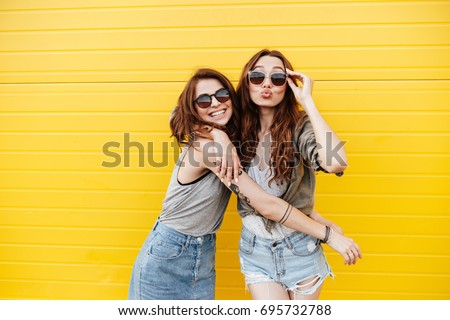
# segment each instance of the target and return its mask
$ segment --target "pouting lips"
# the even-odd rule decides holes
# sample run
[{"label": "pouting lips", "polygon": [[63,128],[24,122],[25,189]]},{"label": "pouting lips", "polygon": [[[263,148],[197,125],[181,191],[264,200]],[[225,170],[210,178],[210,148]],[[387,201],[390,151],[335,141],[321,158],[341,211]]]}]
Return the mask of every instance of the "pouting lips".
[{"label": "pouting lips", "polygon": [[265,90],[261,92],[261,96],[265,98],[268,98],[272,96],[272,92],[269,90]]}]

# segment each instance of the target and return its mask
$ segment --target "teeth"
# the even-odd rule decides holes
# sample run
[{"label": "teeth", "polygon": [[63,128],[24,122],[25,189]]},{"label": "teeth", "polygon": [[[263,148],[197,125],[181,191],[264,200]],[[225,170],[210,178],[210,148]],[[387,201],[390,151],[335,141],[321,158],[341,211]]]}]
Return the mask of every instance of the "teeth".
[{"label": "teeth", "polygon": [[225,113],[225,110],[220,110],[222,111],[218,111],[210,114],[213,118],[214,117],[222,114]]}]

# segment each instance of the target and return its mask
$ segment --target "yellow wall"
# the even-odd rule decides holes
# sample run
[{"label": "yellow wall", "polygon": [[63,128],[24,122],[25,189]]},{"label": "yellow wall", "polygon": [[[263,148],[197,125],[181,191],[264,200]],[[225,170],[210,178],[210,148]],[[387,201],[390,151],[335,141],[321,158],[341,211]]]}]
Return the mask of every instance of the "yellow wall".
[{"label": "yellow wall", "polygon": [[[1,0],[0,8],[0,299],[124,299],[133,262],[139,248],[159,212],[173,162],[172,148],[168,167],[154,168],[147,163],[139,168],[136,147],[131,153],[131,167],[104,168],[100,163],[112,160],[102,154],[102,146],[109,141],[124,143],[124,133],[129,133],[132,141],[153,142],[156,160],[164,157],[163,142],[169,140],[168,116],[186,80],[196,67],[207,66],[219,69],[236,82],[243,64],[261,47],[281,49],[297,68],[316,79],[315,94],[317,105],[329,123],[347,143],[350,166],[344,178],[322,175],[318,176],[317,209],[340,224],[346,233],[360,244],[365,257],[356,266],[348,267],[338,255],[327,249],[327,255],[336,275],[335,281],[327,280],[322,299],[450,299],[450,105],[450,1],[370,1],[330,0],[314,1],[220,0],[211,5],[209,0],[86,0],[70,1],[48,0]],[[221,299],[247,299],[237,257],[237,243],[240,225],[233,198],[218,238],[217,271],[217,297]]]}]

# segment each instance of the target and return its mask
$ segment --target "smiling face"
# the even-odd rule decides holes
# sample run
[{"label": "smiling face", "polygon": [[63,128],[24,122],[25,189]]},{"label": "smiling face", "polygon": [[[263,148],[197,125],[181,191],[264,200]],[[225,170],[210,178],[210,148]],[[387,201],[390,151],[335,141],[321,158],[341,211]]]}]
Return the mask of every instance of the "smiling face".
[{"label": "smiling face", "polygon": [[[225,126],[231,118],[233,110],[232,105],[231,99],[225,102],[219,102],[215,96],[211,96],[211,105],[205,108],[201,108],[196,102],[195,104],[196,110],[200,118],[207,123],[214,124],[218,126]],[[211,95],[215,94],[221,89],[226,88],[216,79],[200,79],[197,84],[195,88],[195,99],[204,94]]]},{"label": "smiling face", "polygon": [[261,107],[273,107],[277,105],[282,101],[286,91],[287,83],[281,86],[277,86],[273,85],[270,79],[271,74],[280,72],[284,73],[286,72],[282,60],[276,57],[270,56],[262,56],[256,63],[252,71],[260,71],[266,74],[266,77],[262,84],[256,85],[249,82],[249,91],[251,100],[257,105]]}]

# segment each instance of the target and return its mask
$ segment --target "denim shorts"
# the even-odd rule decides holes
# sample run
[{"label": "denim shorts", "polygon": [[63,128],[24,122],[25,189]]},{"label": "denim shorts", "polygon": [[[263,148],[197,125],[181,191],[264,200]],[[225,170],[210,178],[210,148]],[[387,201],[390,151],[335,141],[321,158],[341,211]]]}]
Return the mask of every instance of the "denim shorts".
[{"label": "denim shorts", "polygon": [[128,299],[133,300],[211,300],[215,298],[215,254],[216,248],[215,244],[216,234],[210,234],[199,237],[189,236],[172,229],[157,221],[142,247],[133,267],[129,289]]},{"label": "denim shorts", "polygon": [[[313,294],[322,283],[327,276],[334,277],[325,257],[319,240],[309,235],[300,232],[296,232],[282,239],[277,240],[260,238],[253,234],[243,226],[240,240],[239,251],[241,270],[245,277],[246,285],[273,281],[281,284],[284,288],[298,294],[308,295]],[[313,286],[301,285],[298,283],[311,279]]]}]

